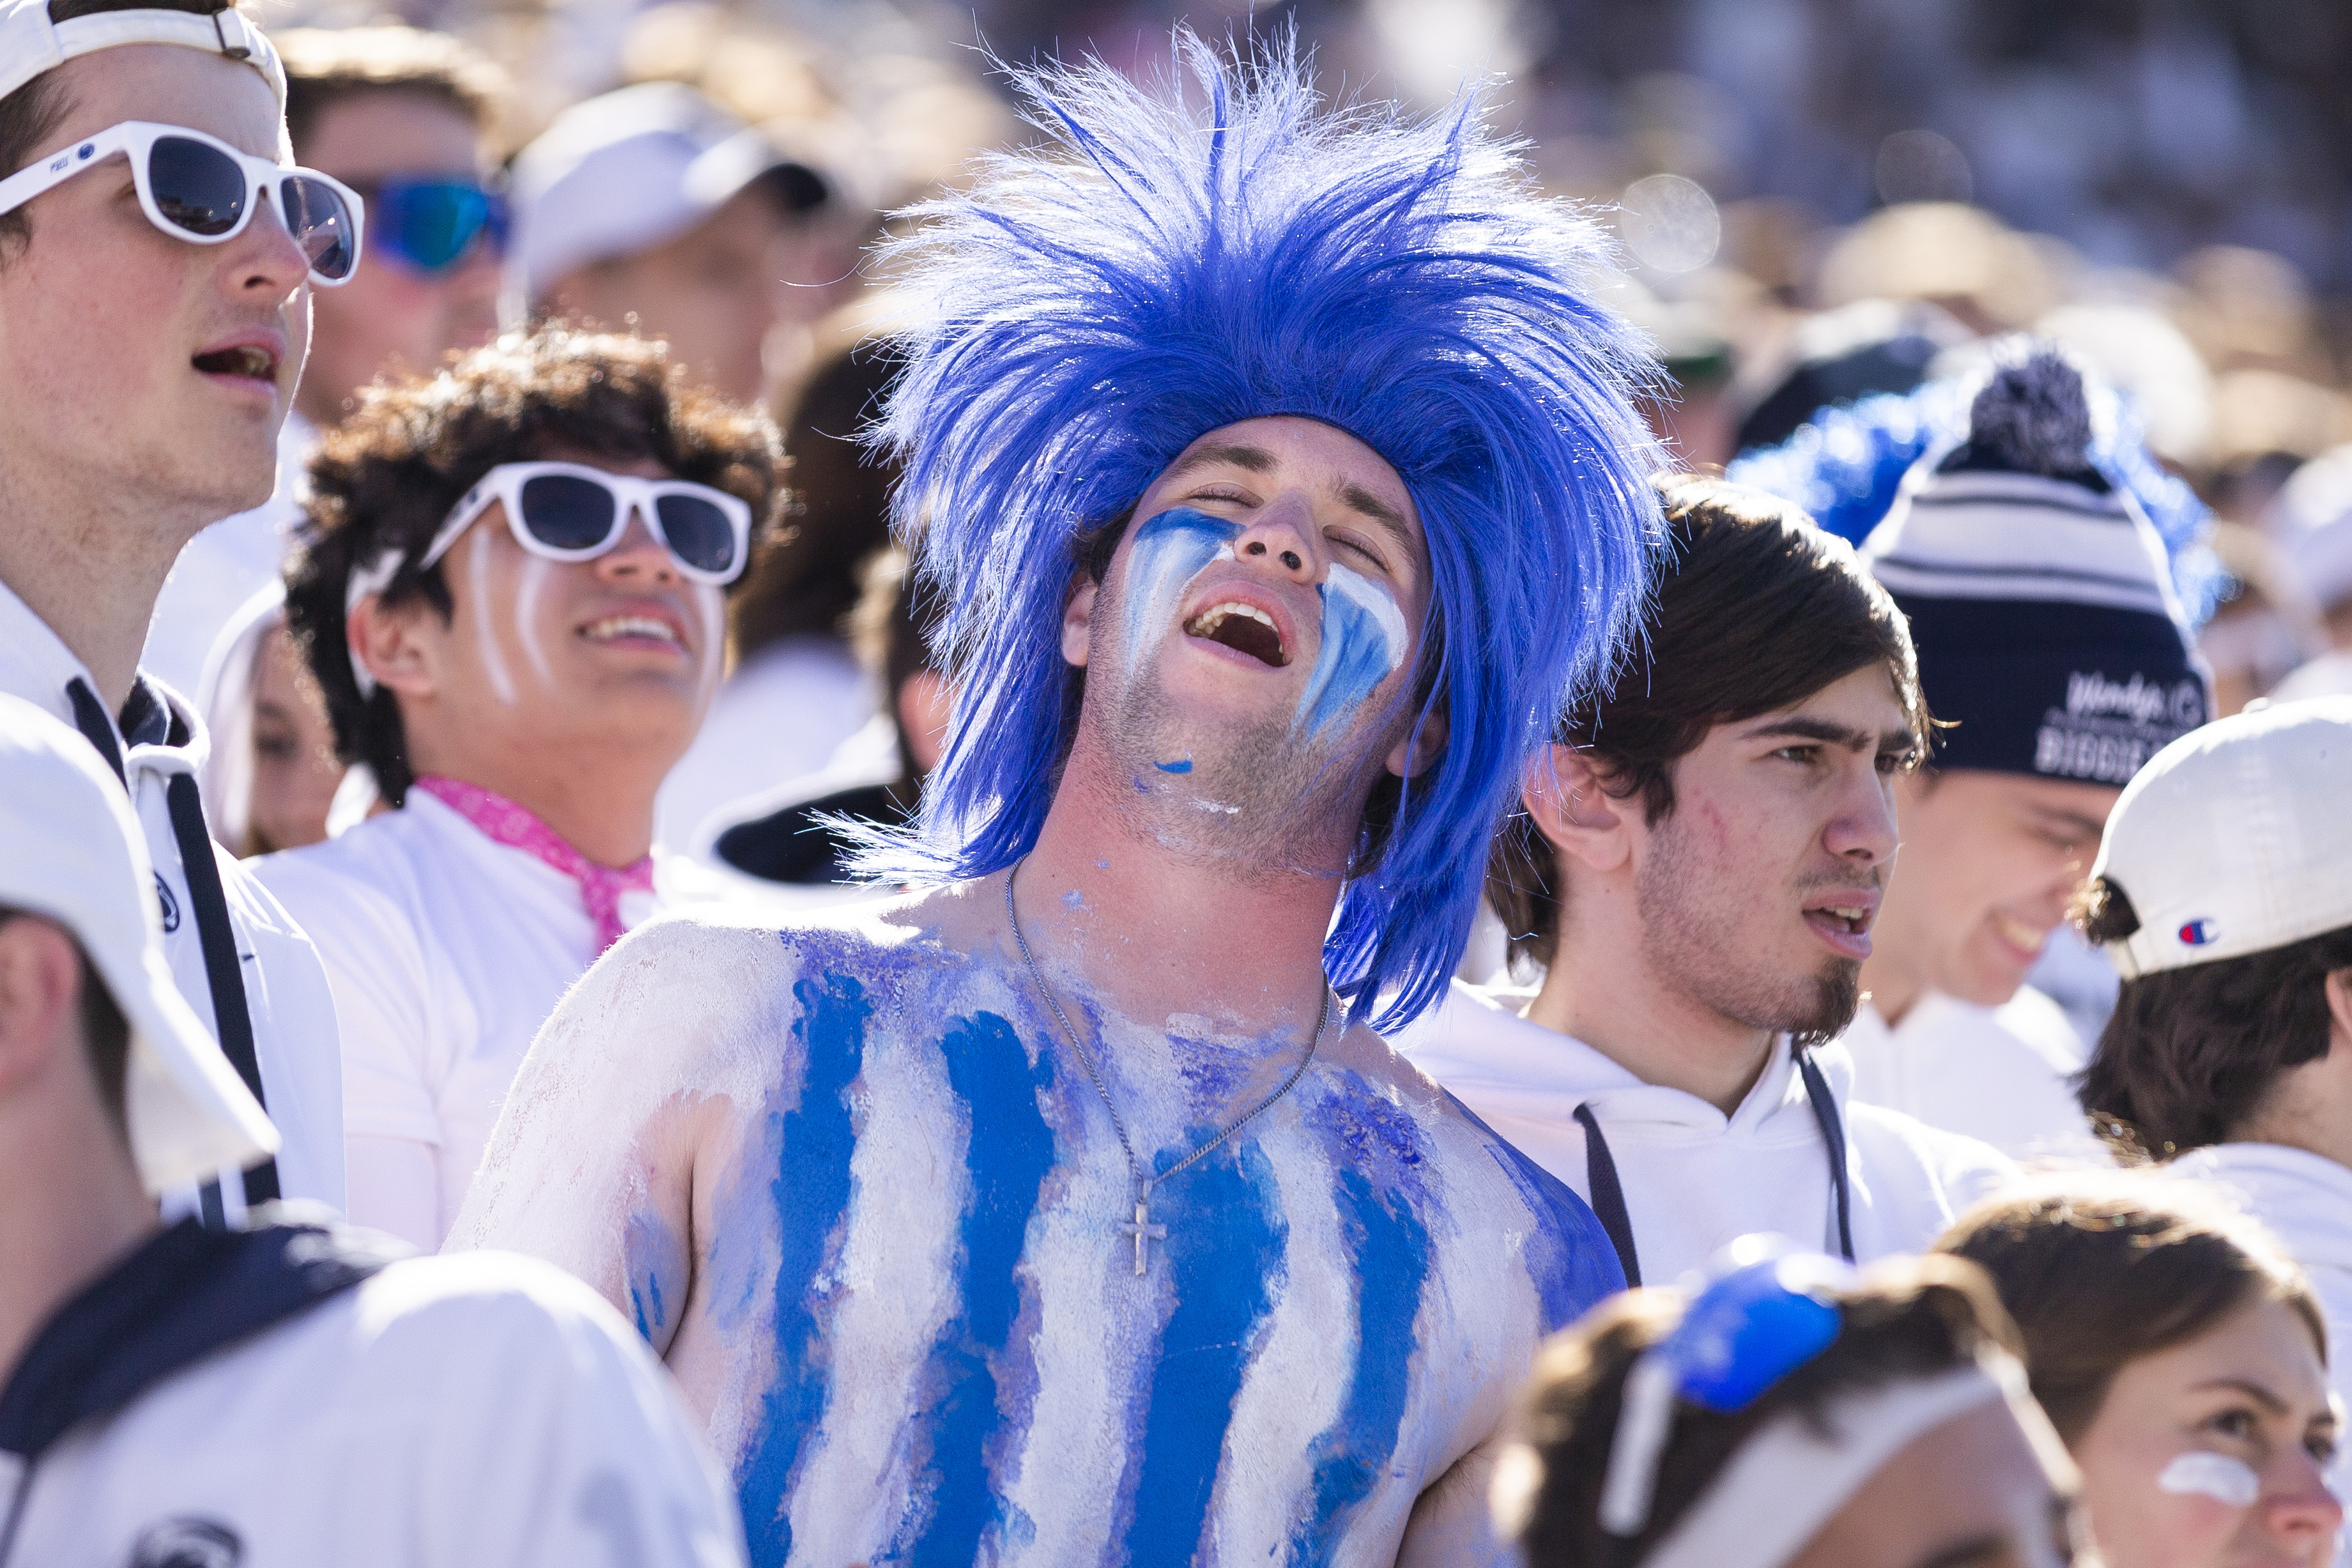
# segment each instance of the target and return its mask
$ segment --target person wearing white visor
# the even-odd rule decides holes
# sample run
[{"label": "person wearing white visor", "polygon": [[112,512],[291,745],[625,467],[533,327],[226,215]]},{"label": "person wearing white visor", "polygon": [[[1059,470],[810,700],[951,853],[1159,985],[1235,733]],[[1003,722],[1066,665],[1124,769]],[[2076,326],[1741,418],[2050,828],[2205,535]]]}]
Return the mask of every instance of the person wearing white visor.
[{"label": "person wearing white visor", "polygon": [[2327,1319],[2331,1382],[2341,1397],[2352,1394],[2352,698],[2333,697],[2258,706],[2190,733],[2158,754],[2126,790],[2110,820],[2081,910],[2087,936],[2101,944],[2123,979],[2117,1005],[2080,1083],[2080,1101],[2101,1129],[2189,1176],[2229,1188],[2276,1234],[2311,1279]]},{"label": "person wearing white visor", "polygon": [[666,339],[689,377],[737,400],[749,401],[763,391],[762,343],[780,315],[784,279],[795,268],[788,247],[796,219],[829,200],[827,182],[692,89],[679,83],[645,83],[572,106],[517,156],[513,174],[516,233],[509,258],[508,310]]},{"label": "person wearing white visor", "polygon": [[672,1387],[640,1339],[594,1293],[549,1267],[503,1254],[398,1261],[385,1240],[283,1205],[230,1231],[159,1223],[153,1194],[197,1173],[267,1153],[278,1135],[173,984],[140,830],[117,784],[79,734],[27,702],[0,694],[0,1568],[119,1568],[119,1564],[392,1565],[624,1562],[656,1568],[729,1568],[741,1560],[735,1509]]},{"label": "person wearing white visor", "polygon": [[1775,1237],[1745,1237],[1681,1289],[1641,1289],[1609,1300],[1544,1349],[1520,1407],[1515,1440],[1500,1452],[1490,1488],[1498,1530],[1517,1542],[1526,1568],[2046,1568],[2095,1563],[2078,1511],[2079,1475],[2028,1390],[2014,1331],[1981,1270],[1951,1258],[1895,1258],[1859,1273],[1833,1258],[1788,1252]]},{"label": "person wearing white visor", "polygon": [[167,1213],[201,1212],[219,1225],[280,1194],[341,1205],[343,1196],[340,1075],[331,1001],[318,957],[299,926],[208,837],[199,784],[210,746],[201,718],[138,665],[159,588],[183,545],[205,525],[267,498],[276,479],[277,438],[306,353],[311,288],[339,285],[357,262],[363,214],[360,199],[327,176],[291,166],[283,120],[285,80],[271,44],[247,17],[211,0],[131,7],[110,0],[0,0],[0,687],[79,730],[122,782],[146,837],[166,957],[183,994],[280,1131],[278,1153],[240,1177],[234,1166],[167,1196]]}]

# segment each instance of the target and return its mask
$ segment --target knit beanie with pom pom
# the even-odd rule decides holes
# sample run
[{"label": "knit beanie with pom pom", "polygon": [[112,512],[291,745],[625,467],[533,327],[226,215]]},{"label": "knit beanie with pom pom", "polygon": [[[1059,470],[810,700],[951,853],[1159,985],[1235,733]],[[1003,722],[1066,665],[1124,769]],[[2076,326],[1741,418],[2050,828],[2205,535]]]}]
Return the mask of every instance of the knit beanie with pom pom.
[{"label": "knit beanie with pom pom", "polygon": [[2092,420],[2081,371],[2056,347],[2023,339],[1998,346],[1989,378],[1974,397],[1967,439],[1911,470],[1891,511],[1865,541],[1864,558],[1909,618],[1928,709],[1940,721],[1932,764],[2122,786],[2162,746],[2212,717],[2210,686],[2173,587],[2165,545],[2134,498],[2111,485],[2091,462]]}]

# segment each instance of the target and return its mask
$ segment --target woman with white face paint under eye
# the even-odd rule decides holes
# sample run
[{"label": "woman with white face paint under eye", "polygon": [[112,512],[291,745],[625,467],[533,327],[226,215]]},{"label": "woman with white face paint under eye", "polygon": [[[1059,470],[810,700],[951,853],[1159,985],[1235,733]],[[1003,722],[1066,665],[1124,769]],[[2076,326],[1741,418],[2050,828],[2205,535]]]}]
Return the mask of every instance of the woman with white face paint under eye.
[{"label": "woman with white face paint under eye", "polygon": [[2268,1233],[2207,1188],[2178,1177],[2140,1172],[2067,1175],[1979,1207],[1958,1222],[1937,1247],[1987,1269],[2022,1332],[2032,1388],[2082,1469],[2091,1527],[2107,1568],[2241,1568],[2258,1563],[2318,1568],[2336,1561],[2343,1510],[2323,1479],[2336,1449],[2342,1413],[2329,1395],[2324,1322],[2309,1281]]},{"label": "woman with white face paint under eye", "polygon": [[456,1213],[514,1071],[553,1004],[606,947],[659,909],[716,897],[716,884],[653,848],[653,795],[707,712],[723,662],[724,601],[777,497],[775,433],[763,417],[670,384],[659,348],[627,340],[552,332],[500,340],[428,381],[378,392],[331,438],[316,468],[312,527],[289,590],[289,615],[330,707],[343,755],[368,767],[391,809],[324,844],[259,862],[260,875],[318,935],[345,1037],[345,1118],[353,1218],[436,1249]]}]

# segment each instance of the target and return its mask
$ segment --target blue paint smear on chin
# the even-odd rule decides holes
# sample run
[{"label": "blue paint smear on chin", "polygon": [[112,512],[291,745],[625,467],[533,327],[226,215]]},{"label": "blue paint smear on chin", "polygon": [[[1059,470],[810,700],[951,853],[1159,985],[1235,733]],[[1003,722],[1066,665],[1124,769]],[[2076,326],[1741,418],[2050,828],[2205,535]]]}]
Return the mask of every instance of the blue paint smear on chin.
[{"label": "blue paint smear on chin", "polygon": [[1404,658],[1407,641],[1402,614],[1386,589],[1334,561],[1318,590],[1321,602],[1321,637],[1317,662],[1300,696],[1293,728],[1305,727],[1310,738],[1319,738],[1325,731],[1350,717]]},{"label": "blue paint smear on chin", "polygon": [[[1199,1551],[1234,1407],[1276,1290],[1285,1279],[1284,1248],[1287,1233],[1270,1165],[1255,1147],[1229,1148],[1192,1167],[1155,1199],[1154,1216],[1170,1226],[1164,1252],[1174,1305],[1164,1330],[1153,1373],[1125,1552],[1134,1568],[1177,1568],[1192,1563]],[[1139,1295],[1151,1282],[1133,1280]]]},{"label": "blue paint smear on chin", "polygon": [[1410,1392],[1412,1358],[1419,1349],[1414,1331],[1428,1271],[1431,1244],[1427,1230],[1402,1193],[1381,1193],[1358,1171],[1342,1169],[1338,1177],[1338,1200],[1342,1233],[1359,1285],[1356,1343],[1349,1388],[1337,1420],[1309,1447],[1314,1468],[1312,1512],[1292,1537],[1292,1561],[1321,1563],[1333,1560],[1349,1511],[1372,1493],[1394,1456]]},{"label": "blue paint smear on chin", "polygon": [[1136,528],[1126,570],[1121,632],[1126,666],[1130,669],[1172,625],[1185,585],[1241,535],[1241,525],[1184,506],[1154,515]]},{"label": "blue paint smear on chin", "polygon": [[831,973],[794,984],[801,1016],[793,1027],[793,1045],[805,1065],[797,1106],[771,1119],[768,1144],[779,1164],[767,1194],[780,1224],[779,1261],[774,1282],[776,1381],[763,1399],[755,1435],[737,1476],[751,1563],[757,1568],[781,1568],[790,1555],[793,1536],[785,1510],[804,1439],[819,1429],[831,1377],[821,1319],[830,1311],[816,1297],[816,1281],[835,1247],[851,1198],[850,1160],[856,1140],[847,1092],[861,1072],[871,1006],[856,979]]},{"label": "blue paint smear on chin", "polygon": [[1189,759],[1181,759],[1174,761],[1154,763],[1160,772],[1174,774],[1188,774],[1192,769],[1192,762]]},{"label": "blue paint smear on chin", "polygon": [[918,1453],[927,1445],[934,1480],[929,1518],[904,1558],[919,1568],[964,1568],[981,1559],[983,1532],[1001,1521],[1019,1531],[1027,1521],[1008,1518],[991,1475],[1027,1423],[1024,1411],[1006,1407],[1034,1395],[1036,1379],[1026,1345],[1008,1347],[1022,1310],[1022,1287],[1016,1272],[1043,1185],[1055,1161],[1055,1138],[1040,1106],[1055,1082],[1050,1057],[1033,1063],[1013,1027],[998,1015],[982,1014],[950,1023],[941,1043],[950,1085],[970,1111],[967,1163],[972,1186],[961,1221],[962,1311],[941,1332],[922,1381],[929,1401],[917,1418]]}]

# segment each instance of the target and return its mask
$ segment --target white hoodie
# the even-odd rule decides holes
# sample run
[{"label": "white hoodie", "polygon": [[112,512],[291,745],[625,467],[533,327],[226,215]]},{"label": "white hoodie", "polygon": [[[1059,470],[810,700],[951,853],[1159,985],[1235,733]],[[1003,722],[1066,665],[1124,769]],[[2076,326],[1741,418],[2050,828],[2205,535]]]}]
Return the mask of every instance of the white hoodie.
[{"label": "white hoodie", "polygon": [[[2169,1168],[2181,1176],[2215,1183],[2231,1189],[2250,1214],[2268,1226],[2308,1276],[2320,1300],[2327,1329],[2330,1383],[2337,1396],[2352,1405],[2352,1170],[2321,1155],[2278,1144],[2242,1142],[2207,1146],[2178,1158]],[[2329,1477],[2338,1497],[2352,1496],[2352,1447]],[[2339,1542],[2337,1568],[2352,1568],[2352,1546]]]},{"label": "white hoodie", "polygon": [[[1834,1194],[1822,1132],[1785,1037],[1759,1080],[1730,1117],[1685,1090],[1648,1084],[1593,1047],[1516,1016],[1527,994],[1483,991],[1457,981],[1446,999],[1397,1037],[1396,1046],[1501,1135],[1590,1202],[1586,1140],[1574,1110],[1590,1104],[1617,1168],[1644,1283],[1668,1285],[1740,1236],[1769,1231],[1834,1253],[1838,1250]],[[2002,1154],[1973,1140],[1933,1130],[1896,1112],[1849,1101],[1853,1064],[1835,1043],[1813,1052],[1839,1107],[1845,1131],[1853,1248],[1858,1261],[1923,1249],[1962,1211],[2011,1179],[2015,1168]]]},{"label": "white hoodie", "polygon": [[1994,1009],[1930,991],[1920,995],[1897,1026],[1890,1026],[1867,999],[1841,1039],[1853,1063],[1853,1094],[1864,1102],[1895,1110],[1940,1129],[1990,1143],[2012,1158],[2042,1164],[2111,1164],[2074,1095],[2071,1079],[2086,1063],[2080,1037],[2055,1002],[2026,986],[2008,1004]]}]

